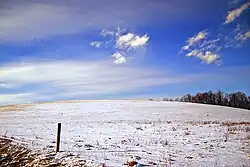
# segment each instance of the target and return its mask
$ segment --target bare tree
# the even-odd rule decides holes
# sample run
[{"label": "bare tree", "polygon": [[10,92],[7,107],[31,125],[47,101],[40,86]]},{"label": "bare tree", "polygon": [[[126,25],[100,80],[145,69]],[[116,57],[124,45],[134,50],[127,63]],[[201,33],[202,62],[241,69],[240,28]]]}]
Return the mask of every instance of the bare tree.
[{"label": "bare tree", "polygon": [[[245,93],[241,92],[227,93],[225,93],[220,90],[217,90],[219,91],[212,93],[214,92],[210,91],[202,93],[197,93],[197,94],[193,96],[189,94],[187,94],[178,99],[176,97],[175,101],[187,102],[198,103],[209,104],[218,105],[222,105],[226,106],[235,107],[241,108],[250,109],[250,96],[247,97]],[[168,100],[170,100],[169,98]]]}]

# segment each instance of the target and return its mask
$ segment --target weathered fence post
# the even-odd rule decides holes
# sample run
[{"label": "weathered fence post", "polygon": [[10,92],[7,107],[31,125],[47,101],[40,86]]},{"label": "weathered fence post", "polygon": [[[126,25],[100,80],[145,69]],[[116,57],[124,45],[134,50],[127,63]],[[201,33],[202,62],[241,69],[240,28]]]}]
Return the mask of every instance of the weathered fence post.
[{"label": "weathered fence post", "polygon": [[58,123],[57,134],[56,148],[56,152],[59,152],[60,142],[61,126],[61,123]]}]

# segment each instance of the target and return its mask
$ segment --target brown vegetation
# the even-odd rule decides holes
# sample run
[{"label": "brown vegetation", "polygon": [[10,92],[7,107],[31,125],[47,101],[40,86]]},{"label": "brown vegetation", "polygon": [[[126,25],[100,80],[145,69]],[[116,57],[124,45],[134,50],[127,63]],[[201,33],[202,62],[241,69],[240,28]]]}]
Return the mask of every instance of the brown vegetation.
[{"label": "brown vegetation", "polygon": [[0,112],[4,112],[15,111],[24,111],[29,107],[33,105],[31,104],[21,104],[17,105],[14,105],[0,106]]},{"label": "brown vegetation", "polygon": [[88,167],[89,166],[96,166],[98,165],[87,164],[87,161],[76,155],[69,154],[61,157],[56,157],[57,154],[53,152],[41,153],[32,151],[26,148],[26,146],[16,141],[14,138],[10,139],[0,137],[0,166],[3,167],[32,167],[36,166],[43,167],[57,167],[55,166],[61,167],[82,166]]}]

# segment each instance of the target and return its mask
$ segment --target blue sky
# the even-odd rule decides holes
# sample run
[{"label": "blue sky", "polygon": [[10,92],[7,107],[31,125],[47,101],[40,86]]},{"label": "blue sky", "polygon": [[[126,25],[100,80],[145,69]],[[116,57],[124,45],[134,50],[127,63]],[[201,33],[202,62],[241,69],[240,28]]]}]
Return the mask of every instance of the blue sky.
[{"label": "blue sky", "polygon": [[0,7],[0,104],[24,103],[29,102],[80,99],[137,99],[169,97],[176,97],[188,93],[192,94],[208,90],[241,91],[250,94],[250,29],[249,10],[250,2],[245,0],[202,0],[192,0],[188,1],[180,0],[109,0],[105,1],[95,0],[49,1],[32,1],[10,0],[1,2]]}]

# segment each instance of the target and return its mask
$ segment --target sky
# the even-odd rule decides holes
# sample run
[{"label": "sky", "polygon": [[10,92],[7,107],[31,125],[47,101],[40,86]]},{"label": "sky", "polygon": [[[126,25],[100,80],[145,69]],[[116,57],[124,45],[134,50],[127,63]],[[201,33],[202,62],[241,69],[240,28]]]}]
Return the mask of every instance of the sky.
[{"label": "sky", "polygon": [[244,0],[161,0],[73,0],[69,1],[63,0],[1,0],[0,5],[0,105],[44,101],[91,99],[141,99],[171,97],[177,97],[189,93],[193,94],[210,90],[215,91],[219,89],[226,92],[242,91],[249,95],[250,89],[250,1]]}]

